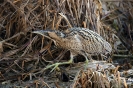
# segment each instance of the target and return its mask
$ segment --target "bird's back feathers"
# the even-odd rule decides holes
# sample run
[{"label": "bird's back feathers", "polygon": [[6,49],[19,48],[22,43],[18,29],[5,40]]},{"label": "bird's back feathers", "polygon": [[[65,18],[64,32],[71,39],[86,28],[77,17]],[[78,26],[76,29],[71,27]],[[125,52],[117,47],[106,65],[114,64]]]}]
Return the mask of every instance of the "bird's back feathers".
[{"label": "bird's back feathers", "polygon": [[[90,54],[101,54],[99,53],[105,54],[110,53],[112,50],[112,48],[110,44],[97,33],[86,28],[82,28],[76,27],[78,28],[71,28],[66,31],[68,32],[62,32],[54,30],[55,31],[50,31],[46,30],[48,31],[43,30],[45,31],[40,31],[39,33],[37,34],[43,33],[40,35],[45,35],[45,33],[49,33],[48,34],[47,36],[51,38],[56,44],[58,46],[62,48],[64,48],[70,50],[72,52],[83,55]],[[85,53],[87,54],[84,54]]]}]

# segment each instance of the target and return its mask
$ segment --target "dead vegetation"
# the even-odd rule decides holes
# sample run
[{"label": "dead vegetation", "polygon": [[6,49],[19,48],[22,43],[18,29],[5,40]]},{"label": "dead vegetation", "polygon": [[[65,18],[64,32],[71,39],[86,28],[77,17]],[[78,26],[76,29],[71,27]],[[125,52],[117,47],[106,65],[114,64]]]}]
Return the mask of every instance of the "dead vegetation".
[{"label": "dead vegetation", "polygon": [[[53,87],[61,88],[67,86],[73,88],[111,88],[109,87],[118,88],[127,88],[131,87],[133,82],[132,75],[133,71],[131,70],[132,66],[133,42],[133,27],[132,23],[133,19],[133,1],[109,0],[100,0],[102,1],[94,0],[1,0],[0,3],[0,64],[0,83],[1,81],[0,87],[8,87],[33,87],[39,88],[44,87],[48,88]],[[66,29],[73,27],[83,27],[88,28],[98,33],[109,42],[110,42],[113,48],[112,56],[109,62],[113,62],[116,67],[109,69],[110,64],[107,68],[100,67],[102,62],[98,63],[95,65],[92,64],[91,67],[88,67],[88,70],[81,70],[81,63],[76,63],[71,66],[61,66],[60,71],[49,73],[50,71],[40,72],[46,65],[54,63],[60,61],[65,60],[69,60],[69,52],[66,53],[66,51],[61,49],[57,49],[51,41],[46,38],[32,34],[32,31],[36,30],[49,29],[64,31]],[[80,56],[78,56],[78,62],[82,61]]]}]

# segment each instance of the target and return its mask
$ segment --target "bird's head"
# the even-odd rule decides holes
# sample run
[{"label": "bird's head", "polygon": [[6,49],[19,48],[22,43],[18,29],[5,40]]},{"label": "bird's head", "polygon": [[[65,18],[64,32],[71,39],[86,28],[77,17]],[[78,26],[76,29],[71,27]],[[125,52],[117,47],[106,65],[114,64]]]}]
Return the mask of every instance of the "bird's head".
[{"label": "bird's head", "polygon": [[38,34],[43,36],[54,41],[55,42],[59,41],[66,36],[65,35],[65,34],[59,31],[55,30],[40,30],[38,31],[33,31],[32,33]]}]

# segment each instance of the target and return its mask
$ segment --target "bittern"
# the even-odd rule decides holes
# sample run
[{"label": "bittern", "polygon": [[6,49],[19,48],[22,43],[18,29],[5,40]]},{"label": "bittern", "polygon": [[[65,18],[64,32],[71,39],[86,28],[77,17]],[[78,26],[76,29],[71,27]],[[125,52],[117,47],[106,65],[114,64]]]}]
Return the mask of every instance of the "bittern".
[{"label": "bittern", "polygon": [[39,34],[52,40],[56,46],[69,50],[70,50],[70,60],[67,62],[63,62],[57,63],[50,65],[45,68],[46,69],[50,68],[54,66],[54,69],[53,67],[52,71],[57,67],[60,65],[67,64],[69,64],[73,62],[74,57],[78,55],[79,53],[79,55],[83,55],[85,57],[86,61],[87,64],[88,62],[88,57],[91,60],[92,59],[91,56],[94,55],[102,54],[107,55],[105,54],[111,53],[112,49],[111,45],[105,40],[97,33],[93,31],[86,28],[74,27],[76,28],[72,28],[65,30],[67,31],[62,32],[57,30],[44,30],[34,31],[33,33]]}]

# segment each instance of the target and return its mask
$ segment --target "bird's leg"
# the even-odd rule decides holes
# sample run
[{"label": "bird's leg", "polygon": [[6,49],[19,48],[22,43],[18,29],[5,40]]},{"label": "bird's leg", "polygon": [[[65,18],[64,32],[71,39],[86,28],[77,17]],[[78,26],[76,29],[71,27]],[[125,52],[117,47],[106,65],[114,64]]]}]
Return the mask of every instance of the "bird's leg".
[{"label": "bird's leg", "polygon": [[54,67],[50,72],[54,71],[57,67],[58,69],[59,64],[60,65],[70,64],[73,63],[73,55],[74,54],[70,53],[70,60],[66,62],[61,62],[50,65],[46,66],[47,67],[43,69],[43,71],[50,68]]},{"label": "bird's leg", "polygon": [[88,57],[86,55],[85,58],[86,59],[85,62],[87,65],[89,62]]},{"label": "bird's leg", "polygon": [[90,61],[94,61],[93,60],[90,54],[85,53],[84,56],[86,60],[85,61],[88,65],[89,61],[88,59],[89,57]]},{"label": "bird's leg", "polygon": [[55,67],[51,70],[51,72],[56,69],[59,65],[71,64],[73,61],[72,57],[69,61],[65,62],[55,63]]},{"label": "bird's leg", "polygon": [[94,61],[93,60],[90,54],[85,54],[85,56],[84,56],[86,60],[85,61],[85,69],[87,69],[89,61],[88,59],[89,57],[90,61]]}]

